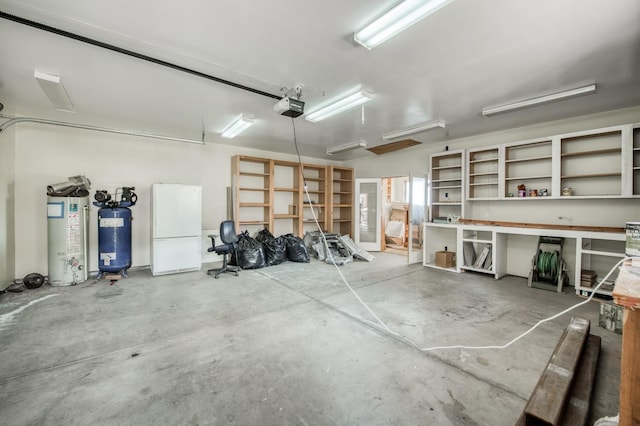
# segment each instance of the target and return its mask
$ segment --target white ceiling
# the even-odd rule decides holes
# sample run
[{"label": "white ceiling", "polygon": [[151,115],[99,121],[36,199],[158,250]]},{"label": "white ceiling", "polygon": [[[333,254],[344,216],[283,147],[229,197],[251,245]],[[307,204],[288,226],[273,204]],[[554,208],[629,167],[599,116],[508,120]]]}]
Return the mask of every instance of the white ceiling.
[{"label": "white ceiling", "polygon": [[[153,0],[60,0],[0,1],[0,11],[84,36],[276,95],[302,82],[307,111],[346,91],[362,87],[374,93],[373,102],[314,125],[300,117],[294,120],[301,155],[324,158],[326,148],[364,139],[370,147],[385,144],[382,134],[436,119],[446,120],[446,128],[417,134],[412,138],[427,143],[636,105],[640,105],[640,0],[457,0],[401,34],[370,51],[353,42],[353,33],[397,1],[348,0],[270,0],[184,0],[179,3]],[[200,140],[204,129],[206,143],[222,143],[289,153],[294,153],[292,120],[271,111],[276,100],[0,18],[0,101],[6,106],[2,113],[36,117]],[[482,117],[481,108],[590,82],[598,84],[595,94],[488,118]],[[76,108],[75,114],[55,111],[33,77],[34,69],[60,75]],[[231,141],[218,135],[240,113],[254,114],[257,124]],[[374,155],[364,149],[332,157],[342,159]]]}]

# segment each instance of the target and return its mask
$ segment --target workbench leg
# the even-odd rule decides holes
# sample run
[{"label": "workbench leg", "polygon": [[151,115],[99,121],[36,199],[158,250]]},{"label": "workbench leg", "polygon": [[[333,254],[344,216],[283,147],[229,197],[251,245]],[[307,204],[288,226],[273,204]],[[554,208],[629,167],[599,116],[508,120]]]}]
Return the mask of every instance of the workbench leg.
[{"label": "workbench leg", "polygon": [[620,400],[620,415],[619,426],[627,426],[640,425],[640,309],[632,309],[624,307],[621,363]]}]

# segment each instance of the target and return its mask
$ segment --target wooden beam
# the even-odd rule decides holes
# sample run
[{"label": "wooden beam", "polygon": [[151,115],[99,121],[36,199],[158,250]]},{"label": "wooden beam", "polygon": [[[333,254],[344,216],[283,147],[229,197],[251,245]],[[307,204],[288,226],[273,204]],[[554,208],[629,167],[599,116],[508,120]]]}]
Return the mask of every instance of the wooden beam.
[{"label": "wooden beam", "polygon": [[562,418],[577,366],[587,337],[589,333],[590,323],[587,319],[573,317],[557,345],[525,408],[525,425],[558,425]]},{"label": "wooden beam", "polygon": [[571,392],[563,419],[561,424],[568,426],[583,426],[587,424],[592,393],[601,345],[601,339],[599,336],[589,335],[582,354],[572,387]]}]

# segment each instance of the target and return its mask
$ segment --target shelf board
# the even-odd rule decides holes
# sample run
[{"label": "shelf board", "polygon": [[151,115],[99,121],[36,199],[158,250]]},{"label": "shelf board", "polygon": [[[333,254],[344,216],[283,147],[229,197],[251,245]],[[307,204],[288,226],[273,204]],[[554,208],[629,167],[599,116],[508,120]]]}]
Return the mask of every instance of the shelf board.
[{"label": "shelf board", "polygon": [[447,268],[439,266],[438,266],[434,263],[425,263],[424,266],[436,269],[440,269],[441,270],[457,272],[456,267],[451,267]]},{"label": "shelf board", "polygon": [[466,270],[471,271],[485,273],[490,274],[494,274],[494,272],[492,269],[476,268],[472,266],[463,265],[461,268],[462,270]]},{"label": "shelf board", "polygon": [[485,183],[470,183],[469,185],[470,187],[479,186],[493,186],[498,185],[498,182],[489,182]]},{"label": "shelf board", "polygon": [[240,174],[238,175],[242,176],[261,177],[267,177],[271,175],[269,173],[265,173],[247,172],[242,172],[242,171],[238,173]]},{"label": "shelf board", "polygon": [[333,204],[333,207],[336,208],[352,208],[353,206],[353,205],[349,203],[350,204]]},{"label": "shelf board", "polygon": [[463,204],[460,202],[432,202],[432,205],[435,206],[440,206],[449,205],[454,206]]},{"label": "shelf board", "polygon": [[498,174],[497,170],[496,172],[491,172],[475,173],[471,173],[470,172],[469,177],[484,176],[497,176]]},{"label": "shelf board", "polygon": [[592,174],[572,175],[565,175],[561,176],[561,179],[576,179],[589,178],[610,177],[620,177],[622,173],[618,172],[613,172],[611,173],[596,173]]},{"label": "shelf board", "polygon": [[581,250],[582,254],[594,255],[621,258],[625,258],[625,253],[619,253],[609,252],[594,250],[587,249],[583,249]]},{"label": "shelf board", "polygon": [[305,202],[303,206],[305,208],[315,207],[316,208],[322,208],[326,205],[324,204],[319,204],[315,203],[311,204]]},{"label": "shelf board", "polygon": [[586,151],[574,152],[562,153],[561,156],[563,158],[594,155],[603,154],[607,154],[616,153],[621,154],[621,148],[609,148],[607,149],[603,149]]},{"label": "shelf board", "polygon": [[459,185],[455,186],[448,186],[432,187],[433,190],[453,189],[459,189],[463,188]]},{"label": "shelf board", "polygon": [[[594,288],[590,287],[576,286],[576,290],[581,291],[589,292],[590,293],[594,292]],[[612,291],[605,290],[601,289],[600,289],[596,291],[596,294],[600,294],[610,296],[612,296]]]},{"label": "shelf board", "polygon": [[350,218],[348,219],[333,218],[332,220],[333,222],[342,223],[347,223],[353,221]]},{"label": "shelf board", "polygon": [[299,188],[288,188],[280,187],[276,187],[275,186],[274,191],[285,192],[299,192]]},{"label": "shelf board", "polygon": [[469,164],[473,164],[491,162],[497,162],[498,160],[498,158],[496,156],[495,158],[479,159],[475,160],[471,160],[470,159]]},{"label": "shelf board", "polygon": [[492,241],[490,240],[486,240],[470,238],[463,238],[462,241],[465,242],[469,242],[485,244],[492,244]]},{"label": "shelf board", "polygon": [[540,175],[538,176],[531,176],[513,177],[509,177],[505,178],[505,181],[522,180],[532,180],[549,179],[553,176],[549,175]]},{"label": "shelf board", "polygon": [[[313,223],[317,222],[313,219],[304,219],[303,222],[304,223],[308,224],[309,223]],[[318,223],[324,223],[324,220],[319,218],[318,219]]]},{"label": "shelf board", "polygon": [[300,217],[298,215],[290,214],[274,214],[274,219],[296,219]]},{"label": "shelf board", "polygon": [[432,167],[432,170],[446,170],[461,169],[463,165],[459,164],[458,165],[440,166],[436,167]]},{"label": "shelf board", "polygon": [[263,203],[245,202],[240,202],[239,205],[241,207],[269,207],[270,204],[268,203]]},{"label": "shelf board", "polygon": [[323,182],[327,179],[324,178],[310,177],[304,177],[303,175],[303,179],[307,181],[316,182]]},{"label": "shelf board", "polygon": [[351,191],[334,191],[333,194],[336,195],[351,195],[354,193]]},{"label": "shelf board", "polygon": [[242,191],[250,191],[265,192],[269,191],[269,188],[245,187],[240,187],[239,190]]},{"label": "shelf board", "polygon": [[505,163],[509,164],[510,163],[515,163],[533,161],[537,161],[548,160],[552,159],[552,158],[551,154],[546,156],[541,156],[531,157],[519,159],[509,159],[505,160]]},{"label": "shelf board", "polygon": [[268,225],[268,222],[264,221],[239,221],[238,223],[241,225]]},{"label": "shelf board", "polygon": [[[462,182],[462,179],[446,179],[442,180],[432,180],[431,182],[432,184],[436,183],[447,182]],[[431,187],[435,189],[440,188],[462,188],[462,185],[447,185],[445,186],[433,186]]]}]

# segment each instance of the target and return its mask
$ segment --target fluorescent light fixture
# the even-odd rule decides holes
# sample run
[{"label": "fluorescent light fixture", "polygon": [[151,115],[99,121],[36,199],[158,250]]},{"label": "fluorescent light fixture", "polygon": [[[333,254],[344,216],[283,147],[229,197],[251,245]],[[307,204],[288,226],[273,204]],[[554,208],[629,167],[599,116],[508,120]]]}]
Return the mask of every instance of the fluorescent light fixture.
[{"label": "fluorescent light fixture", "polygon": [[372,49],[387,40],[399,33],[453,1],[454,0],[406,0],[399,3],[384,14],[354,34],[354,40],[368,49]]},{"label": "fluorescent light fixture", "polygon": [[70,99],[64,87],[60,76],[45,73],[34,70],[34,77],[57,110],[69,112],[75,112],[75,108]]},{"label": "fluorescent light fixture", "polygon": [[558,92],[541,96],[517,101],[507,104],[484,108],[481,113],[486,117],[498,114],[512,111],[534,106],[567,99],[582,95],[594,93],[596,92],[596,84],[592,84],[585,86],[576,88],[560,92]]},{"label": "fluorescent light fixture", "polygon": [[438,120],[427,123],[421,124],[404,129],[397,131],[389,133],[383,135],[383,140],[390,140],[409,135],[432,129],[445,128],[445,120]]},{"label": "fluorescent light fixture", "polygon": [[360,90],[356,92],[339,99],[304,116],[306,120],[314,123],[323,120],[370,101],[372,96],[368,91]]},{"label": "fluorescent light fixture", "polygon": [[360,148],[362,147],[366,147],[367,145],[366,141],[362,140],[361,140],[359,141],[358,141],[342,145],[331,148],[328,148],[326,151],[327,155],[330,155],[342,152]]},{"label": "fluorescent light fixture", "polygon": [[231,139],[240,134],[249,127],[253,125],[255,121],[253,116],[242,114],[241,116],[224,129],[220,136]]}]

